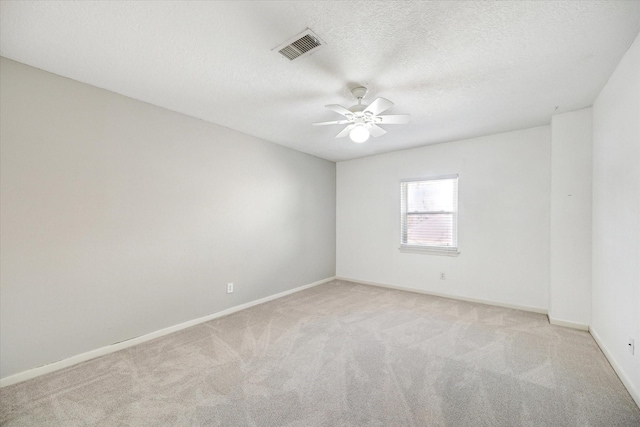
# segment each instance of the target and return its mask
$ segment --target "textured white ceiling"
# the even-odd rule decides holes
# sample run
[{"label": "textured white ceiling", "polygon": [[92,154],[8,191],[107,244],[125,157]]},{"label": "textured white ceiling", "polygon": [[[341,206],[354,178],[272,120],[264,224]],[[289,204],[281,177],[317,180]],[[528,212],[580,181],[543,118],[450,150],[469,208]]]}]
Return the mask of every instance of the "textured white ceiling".
[{"label": "textured white ceiling", "polygon": [[[349,1],[194,2],[146,1],[92,2],[3,0],[0,4],[0,55],[67,77],[224,126],[330,160],[342,160],[429,144],[547,124],[552,114],[590,106],[640,29],[640,1],[530,1],[497,2]],[[369,86],[368,101],[381,95],[397,104],[387,114],[408,113],[413,117],[409,125],[385,126],[389,133],[360,145],[346,139],[333,139],[342,126],[313,127],[310,123],[341,118],[323,105],[336,103],[348,106],[354,103],[347,88],[355,83]],[[270,50],[309,27],[328,44],[311,56],[290,62]]]}]

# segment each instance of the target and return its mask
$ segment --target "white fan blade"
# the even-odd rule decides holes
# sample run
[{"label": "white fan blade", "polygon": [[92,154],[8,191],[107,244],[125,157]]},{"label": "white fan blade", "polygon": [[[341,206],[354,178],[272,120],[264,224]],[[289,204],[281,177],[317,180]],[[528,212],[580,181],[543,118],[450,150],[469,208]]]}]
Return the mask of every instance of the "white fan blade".
[{"label": "white fan blade", "polygon": [[350,132],[356,125],[355,124],[351,124],[343,129],[340,133],[339,133],[334,137],[337,138],[346,137]]},{"label": "white fan blade", "polygon": [[410,115],[406,114],[399,115],[391,115],[377,116],[375,120],[377,124],[404,124],[408,123],[410,119]]},{"label": "white fan blade", "polygon": [[374,115],[376,115],[392,107],[394,104],[390,101],[384,98],[378,98],[372,102],[364,111],[364,113],[369,112]]},{"label": "white fan blade", "polygon": [[385,134],[387,131],[380,127],[374,124],[373,123],[369,129],[370,134],[374,137],[377,137]]},{"label": "white fan blade", "polygon": [[337,104],[332,104],[330,105],[326,105],[325,107],[330,109],[340,114],[348,117],[354,114],[351,111],[344,107]]},{"label": "white fan blade", "polygon": [[347,124],[351,122],[348,120],[340,120],[338,121],[331,121],[325,122],[313,123],[314,126],[325,125]]}]

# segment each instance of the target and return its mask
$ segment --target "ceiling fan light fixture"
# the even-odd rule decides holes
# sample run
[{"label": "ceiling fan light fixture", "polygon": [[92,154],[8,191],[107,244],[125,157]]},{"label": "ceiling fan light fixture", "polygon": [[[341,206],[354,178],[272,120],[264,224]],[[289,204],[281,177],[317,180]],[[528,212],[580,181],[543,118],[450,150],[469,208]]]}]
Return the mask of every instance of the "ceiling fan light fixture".
[{"label": "ceiling fan light fixture", "polygon": [[352,93],[357,99],[358,103],[348,108],[342,106],[337,104],[331,104],[324,106],[343,116],[346,119],[314,123],[314,126],[324,125],[347,124],[334,138],[343,138],[348,135],[353,142],[362,143],[368,140],[370,136],[379,137],[387,133],[387,131],[378,125],[397,124],[405,124],[409,122],[409,114],[381,115],[379,114],[391,108],[394,104],[387,99],[378,97],[368,105],[362,104],[362,98],[367,94],[367,89],[361,85],[352,89]]},{"label": "ceiling fan light fixture", "polygon": [[368,140],[370,136],[370,132],[363,126],[361,125],[357,125],[349,134],[349,136],[352,141],[358,143],[362,143]]}]

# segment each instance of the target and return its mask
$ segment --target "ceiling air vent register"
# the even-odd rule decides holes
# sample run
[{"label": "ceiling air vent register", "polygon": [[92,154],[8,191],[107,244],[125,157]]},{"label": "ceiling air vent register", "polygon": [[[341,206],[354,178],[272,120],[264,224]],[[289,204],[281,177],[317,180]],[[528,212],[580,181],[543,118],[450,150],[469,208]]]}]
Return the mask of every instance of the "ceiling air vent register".
[{"label": "ceiling air vent register", "polygon": [[300,34],[299,34],[273,49],[282,55],[290,61],[312,54],[325,44],[315,33],[308,29]]}]

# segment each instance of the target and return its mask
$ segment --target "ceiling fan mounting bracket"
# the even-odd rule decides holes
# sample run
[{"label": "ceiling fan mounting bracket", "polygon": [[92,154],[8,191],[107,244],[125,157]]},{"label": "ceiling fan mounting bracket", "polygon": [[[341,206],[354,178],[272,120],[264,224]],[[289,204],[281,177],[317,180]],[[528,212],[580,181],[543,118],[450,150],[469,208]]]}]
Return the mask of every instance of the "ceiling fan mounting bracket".
[{"label": "ceiling fan mounting bracket", "polygon": [[355,98],[359,99],[359,100],[365,97],[368,91],[367,87],[359,86],[352,89],[351,92]]}]

